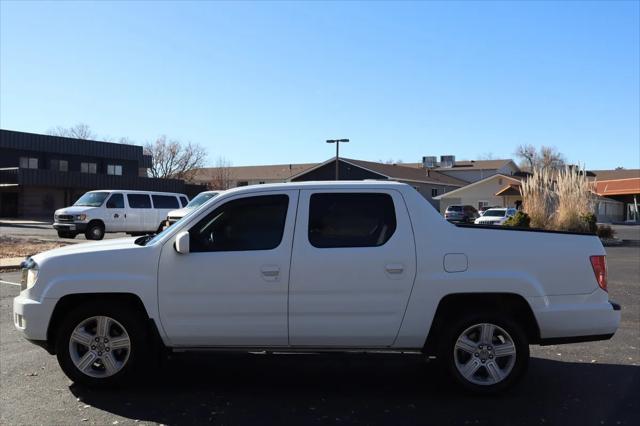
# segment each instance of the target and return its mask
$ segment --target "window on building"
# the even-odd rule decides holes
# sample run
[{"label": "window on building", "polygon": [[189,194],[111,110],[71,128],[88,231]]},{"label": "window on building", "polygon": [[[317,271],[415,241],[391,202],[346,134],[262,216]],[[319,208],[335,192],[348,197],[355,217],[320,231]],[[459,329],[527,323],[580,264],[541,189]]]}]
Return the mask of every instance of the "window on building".
[{"label": "window on building", "polygon": [[151,201],[149,195],[145,194],[127,194],[127,198],[129,205],[129,207],[134,208],[151,209]]},{"label": "window on building", "polygon": [[163,195],[152,195],[153,204],[155,209],[176,209],[180,208],[177,197],[173,196]]},{"label": "window on building", "polygon": [[81,162],[81,167],[80,169],[81,173],[96,174],[97,172],[97,164],[92,162]]},{"label": "window on building", "polygon": [[114,193],[109,199],[107,202],[106,207],[109,208],[124,208],[124,199],[123,194],[118,193]]},{"label": "window on building", "polygon": [[259,184],[265,184],[265,181],[260,181]]},{"label": "window on building", "polygon": [[20,168],[37,169],[38,169],[38,158],[30,157],[21,157],[20,160]]},{"label": "window on building", "polygon": [[288,207],[289,199],[288,195],[276,195],[255,196],[229,201],[208,215],[190,230],[190,252],[196,252],[268,250],[278,247],[282,240]]},{"label": "window on building", "polygon": [[489,207],[489,202],[487,201],[478,201],[478,209],[480,209],[484,208]]},{"label": "window on building", "polygon": [[432,188],[431,191],[431,196],[432,198],[438,196],[438,188]]},{"label": "window on building", "polygon": [[60,160],[54,159],[50,161],[50,165],[51,170],[53,170],[63,172],[67,172],[68,170],[68,161],[66,160]]},{"label": "window on building", "polygon": [[349,247],[376,247],[385,244],[395,232],[396,226],[395,208],[391,196],[387,194],[365,193],[320,193],[311,195],[310,206],[308,237],[311,244],[318,248]]},{"label": "window on building", "polygon": [[122,165],[117,165],[109,164],[107,167],[107,173],[108,175],[112,175],[121,176],[122,174]]}]

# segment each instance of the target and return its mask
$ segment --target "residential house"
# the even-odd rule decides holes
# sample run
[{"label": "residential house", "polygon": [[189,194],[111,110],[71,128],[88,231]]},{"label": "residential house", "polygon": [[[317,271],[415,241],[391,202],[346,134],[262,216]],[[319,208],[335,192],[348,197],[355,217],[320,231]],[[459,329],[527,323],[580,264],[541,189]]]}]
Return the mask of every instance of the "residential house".
[{"label": "residential house", "polygon": [[[437,208],[439,203],[437,196],[465,186],[467,182],[434,170],[412,167],[399,164],[387,164],[340,157],[338,162],[339,180],[364,180],[368,179],[379,180],[392,180],[409,184],[413,187],[425,198]],[[318,181],[335,180],[336,158],[335,157],[291,177],[290,181]]]},{"label": "residential house", "polygon": [[519,190],[521,176],[498,174],[493,174],[485,178],[436,197],[440,204],[440,210],[443,214],[449,205],[470,205],[478,209],[485,207],[515,207],[518,201],[522,200]]},{"label": "residential house", "polygon": [[507,176],[516,175],[521,171],[512,159],[482,160],[459,161],[452,155],[447,156],[441,156],[439,163],[436,156],[426,156],[421,163],[406,163],[402,165],[418,168],[428,168],[437,172],[471,183],[476,182],[497,174],[501,174]]}]

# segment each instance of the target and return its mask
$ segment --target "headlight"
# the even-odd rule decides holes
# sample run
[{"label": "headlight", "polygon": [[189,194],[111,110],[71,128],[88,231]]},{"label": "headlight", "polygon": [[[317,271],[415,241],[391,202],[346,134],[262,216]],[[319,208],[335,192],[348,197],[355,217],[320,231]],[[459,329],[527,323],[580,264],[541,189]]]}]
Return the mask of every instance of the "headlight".
[{"label": "headlight", "polygon": [[22,270],[21,283],[21,290],[29,289],[33,287],[36,283],[39,271],[37,263],[30,258],[28,258],[21,263]]},{"label": "headlight", "polygon": [[29,269],[27,271],[26,288],[28,289],[32,288],[35,284],[36,283],[39,271],[38,269]]},{"label": "headlight", "polygon": [[75,220],[80,221],[84,221],[86,218],[86,214],[81,214],[79,215],[75,215]]}]

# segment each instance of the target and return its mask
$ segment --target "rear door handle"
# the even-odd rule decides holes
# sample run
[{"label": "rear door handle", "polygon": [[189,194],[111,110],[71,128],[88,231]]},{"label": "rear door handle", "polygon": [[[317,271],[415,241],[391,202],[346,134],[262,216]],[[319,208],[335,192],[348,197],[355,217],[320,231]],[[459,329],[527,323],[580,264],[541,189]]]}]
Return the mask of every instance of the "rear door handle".
[{"label": "rear door handle", "polygon": [[385,268],[388,274],[401,274],[404,270],[404,265],[400,264],[387,264]]},{"label": "rear door handle", "polygon": [[266,281],[277,281],[279,277],[280,269],[278,266],[272,265],[266,265],[262,267],[261,268],[261,273],[263,277]]}]

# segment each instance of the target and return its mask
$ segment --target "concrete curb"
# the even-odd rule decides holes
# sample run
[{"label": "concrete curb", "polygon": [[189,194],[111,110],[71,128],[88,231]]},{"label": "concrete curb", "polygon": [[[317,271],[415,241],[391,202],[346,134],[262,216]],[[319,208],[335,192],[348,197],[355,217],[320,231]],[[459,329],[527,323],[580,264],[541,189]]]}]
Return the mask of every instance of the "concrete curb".
[{"label": "concrete curb", "polygon": [[20,265],[20,264],[24,259],[24,257],[16,257],[12,258],[6,258],[0,259],[0,271],[8,270],[19,269]]}]

